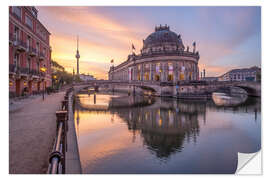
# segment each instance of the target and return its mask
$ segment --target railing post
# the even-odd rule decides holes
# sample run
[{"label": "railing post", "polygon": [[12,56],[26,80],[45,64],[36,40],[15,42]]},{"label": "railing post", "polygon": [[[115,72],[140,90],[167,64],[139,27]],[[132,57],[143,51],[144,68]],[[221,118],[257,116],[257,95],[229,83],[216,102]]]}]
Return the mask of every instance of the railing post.
[{"label": "railing post", "polygon": [[61,110],[63,111],[56,111],[57,120],[57,124],[62,123],[63,123],[63,129],[60,139],[61,137],[62,143],[62,148],[63,158],[61,162],[62,162],[62,173],[65,173],[65,155],[67,143],[66,139],[67,125],[67,111],[65,110]]},{"label": "railing post", "polygon": [[64,110],[68,111],[68,100],[63,100],[62,103],[62,110]]}]

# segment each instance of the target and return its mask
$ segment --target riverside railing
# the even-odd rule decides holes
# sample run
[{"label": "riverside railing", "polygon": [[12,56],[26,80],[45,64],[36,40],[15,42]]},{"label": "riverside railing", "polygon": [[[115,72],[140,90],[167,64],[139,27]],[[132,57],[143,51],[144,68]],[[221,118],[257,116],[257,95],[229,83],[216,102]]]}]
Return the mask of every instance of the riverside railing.
[{"label": "riverside railing", "polygon": [[70,88],[66,92],[64,99],[61,104],[61,110],[57,111],[56,112],[57,122],[56,120],[57,125],[56,130],[56,136],[52,152],[51,153],[49,159],[49,165],[47,173],[50,174],[65,174],[65,156],[67,148],[67,140],[68,122],[67,124],[68,116],[68,110],[69,100],[68,102],[69,93],[74,89]]}]

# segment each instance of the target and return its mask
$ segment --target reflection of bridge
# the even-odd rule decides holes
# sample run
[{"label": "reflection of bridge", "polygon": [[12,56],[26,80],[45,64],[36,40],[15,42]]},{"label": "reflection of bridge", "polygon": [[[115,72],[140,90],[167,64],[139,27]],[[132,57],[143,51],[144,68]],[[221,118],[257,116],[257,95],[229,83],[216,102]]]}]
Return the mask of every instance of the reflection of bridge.
[{"label": "reflection of bridge", "polygon": [[87,82],[75,84],[74,87],[77,91],[87,87],[94,87],[104,88],[108,90],[115,91],[121,91],[133,93],[150,93],[159,96],[180,96],[184,97],[190,95],[208,95],[217,90],[224,88],[238,87],[246,91],[248,95],[260,97],[261,95],[261,83],[257,82],[238,81],[218,82],[195,81],[189,82],[170,83],[166,82],[146,81],[134,81],[100,80],[95,80]]}]

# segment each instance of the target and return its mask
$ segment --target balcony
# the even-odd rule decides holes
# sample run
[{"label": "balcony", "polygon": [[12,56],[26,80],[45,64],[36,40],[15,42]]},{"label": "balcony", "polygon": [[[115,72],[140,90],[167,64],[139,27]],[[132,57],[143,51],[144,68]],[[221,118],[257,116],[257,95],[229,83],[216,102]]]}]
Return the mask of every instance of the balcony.
[{"label": "balcony", "polygon": [[29,47],[29,50],[28,51],[30,56],[34,57],[37,56],[37,50],[35,48]]},{"label": "balcony", "polygon": [[23,76],[27,77],[27,76],[31,78],[31,77],[35,79],[43,78],[45,77],[45,73],[38,70],[32,69],[30,69],[26,67],[19,67],[14,64],[9,64],[9,74],[19,75],[19,77],[23,77]]},{"label": "balcony", "polygon": [[28,74],[29,73],[29,69],[28,68],[24,68],[17,66],[14,64],[9,64],[9,73],[12,74]]},{"label": "balcony", "polygon": [[46,75],[44,73],[37,70],[32,69],[31,71],[30,69],[30,75],[34,78],[44,77]]},{"label": "balcony", "polygon": [[28,68],[23,67],[19,67],[18,71],[19,69],[19,74],[27,76],[30,72],[30,69]]},{"label": "balcony", "polygon": [[25,52],[27,48],[27,47],[26,43],[21,40],[17,39],[14,41],[14,46],[16,46],[18,51]]},{"label": "balcony", "polygon": [[41,52],[40,51],[39,58],[41,61],[45,60],[45,55]]}]

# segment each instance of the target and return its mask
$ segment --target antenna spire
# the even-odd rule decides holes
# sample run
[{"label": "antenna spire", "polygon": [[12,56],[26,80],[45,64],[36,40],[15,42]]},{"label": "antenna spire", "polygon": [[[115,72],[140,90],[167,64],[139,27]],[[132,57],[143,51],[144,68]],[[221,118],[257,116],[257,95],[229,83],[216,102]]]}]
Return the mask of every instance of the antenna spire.
[{"label": "antenna spire", "polygon": [[77,34],[77,52],[79,48],[79,36]]}]

